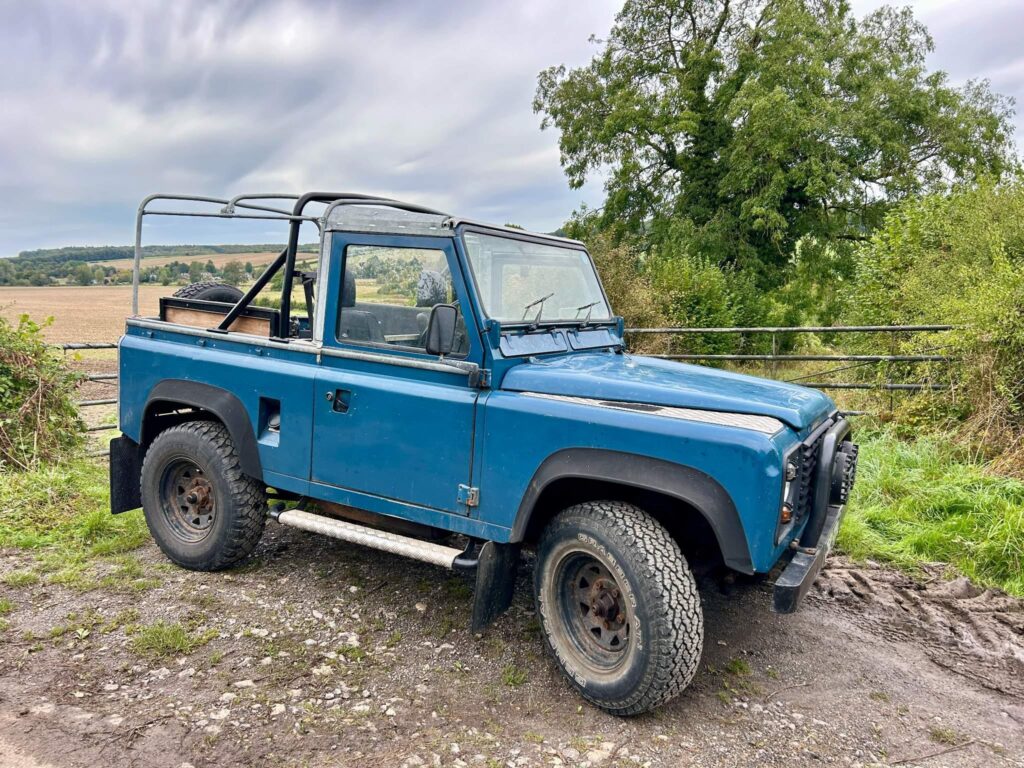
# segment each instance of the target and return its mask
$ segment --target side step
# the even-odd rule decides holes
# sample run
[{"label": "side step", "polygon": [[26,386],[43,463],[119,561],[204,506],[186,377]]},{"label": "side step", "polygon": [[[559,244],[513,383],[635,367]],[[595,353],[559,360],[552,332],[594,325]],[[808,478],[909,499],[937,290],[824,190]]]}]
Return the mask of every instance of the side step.
[{"label": "side step", "polygon": [[271,516],[281,524],[418,560],[451,569],[471,570],[477,566],[476,559],[470,559],[468,552],[443,545],[315,514],[299,509],[290,509],[278,512],[272,509]]}]

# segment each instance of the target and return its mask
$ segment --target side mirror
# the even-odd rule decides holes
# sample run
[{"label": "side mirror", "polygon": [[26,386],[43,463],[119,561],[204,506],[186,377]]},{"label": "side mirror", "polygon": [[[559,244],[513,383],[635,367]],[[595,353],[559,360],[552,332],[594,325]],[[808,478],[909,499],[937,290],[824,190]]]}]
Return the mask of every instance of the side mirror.
[{"label": "side mirror", "polygon": [[454,347],[458,310],[456,306],[449,304],[437,304],[432,308],[427,327],[425,348],[428,354],[440,356],[445,356],[451,353]]}]

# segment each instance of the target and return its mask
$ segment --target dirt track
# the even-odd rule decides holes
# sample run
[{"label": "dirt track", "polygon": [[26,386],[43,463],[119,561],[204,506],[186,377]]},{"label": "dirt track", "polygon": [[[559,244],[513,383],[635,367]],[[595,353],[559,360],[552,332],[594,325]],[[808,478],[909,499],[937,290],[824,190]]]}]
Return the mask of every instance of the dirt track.
[{"label": "dirt track", "polygon": [[[544,654],[523,577],[513,610],[479,639],[467,633],[469,586],[446,571],[271,525],[253,562],[227,574],[195,574],[169,567],[152,544],[140,551],[144,592],[108,586],[84,592],[42,583],[17,588],[0,584],[0,595],[15,603],[8,630],[0,634],[0,762],[7,766],[219,766],[584,765],[717,766],[893,764],[931,766],[1024,764],[1024,603],[938,578],[923,587],[894,572],[833,562],[801,613],[788,618],[769,614],[767,584],[737,584],[727,596],[711,578],[702,582],[707,626],[705,658],[694,685],[679,699],[652,715],[621,721],[580,703]],[[132,651],[132,625],[160,620],[180,621],[211,640],[191,653],[150,660]],[[24,553],[0,552],[0,574],[32,565]]]}]

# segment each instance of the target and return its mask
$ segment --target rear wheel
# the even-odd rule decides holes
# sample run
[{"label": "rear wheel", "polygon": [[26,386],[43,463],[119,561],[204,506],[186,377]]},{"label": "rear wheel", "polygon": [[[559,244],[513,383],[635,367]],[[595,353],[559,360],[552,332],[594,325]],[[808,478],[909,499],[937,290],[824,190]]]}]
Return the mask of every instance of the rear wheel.
[{"label": "rear wheel", "polygon": [[549,523],[539,541],[534,581],[537,609],[548,646],[564,674],[584,698],[612,714],[629,715],[643,713],[675,697],[690,683],[696,671],[703,645],[703,618],[695,581],[677,544],[657,521],[635,506],[620,502],[588,502],[566,509]]},{"label": "rear wheel", "polygon": [[204,281],[190,284],[176,291],[172,297],[222,302],[234,304],[243,297],[243,292],[236,287],[215,281]]},{"label": "rear wheel", "polygon": [[158,435],[146,451],[141,474],[141,491],[145,518],[150,531],[161,550],[174,562],[191,570],[210,571],[227,568],[245,558],[255,549],[264,528],[267,502],[263,483],[242,473],[237,452],[225,427],[217,422],[194,421],[171,427]]}]

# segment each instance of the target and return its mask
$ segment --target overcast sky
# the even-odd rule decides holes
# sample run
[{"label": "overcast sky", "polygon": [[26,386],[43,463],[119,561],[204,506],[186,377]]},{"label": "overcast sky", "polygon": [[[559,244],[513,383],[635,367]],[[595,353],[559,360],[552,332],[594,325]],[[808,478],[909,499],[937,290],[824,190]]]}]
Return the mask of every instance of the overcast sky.
[{"label": "overcast sky", "polygon": [[[594,51],[589,34],[605,35],[621,2],[604,0],[430,1],[329,2],[322,0],[259,2],[80,0],[0,0],[0,256],[38,247],[85,244],[126,244],[132,240],[134,212],[142,196],[155,191],[223,195],[246,191],[350,190],[397,196],[467,216],[543,230],[556,229],[581,202],[601,200],[599,183],[581,191],[569,190],[559,165],[555,132],[541,132],[531,106],[537,72],[547,65],[585,63]],[[947,70],[955,81],[988,77],[996,90],[1024,101],[1024,4],[1019,0],[921,0],[911,4],[937,40],[932,66]],[[234,223],[201,226],[181,220],[154,219],[145,242],[282,241],[281,230],[260,222],[241,234]],[[873,0],[853,0],[858,14],[882,4]],[[1018,145],[1024,135],[1024,117],[1017,115]]]}]

